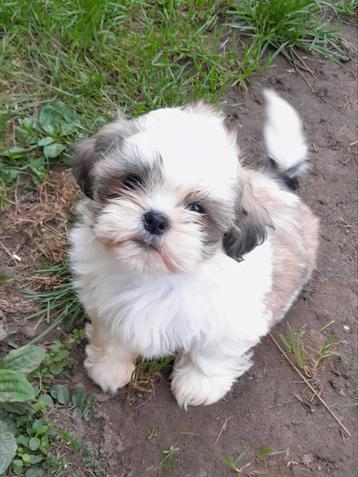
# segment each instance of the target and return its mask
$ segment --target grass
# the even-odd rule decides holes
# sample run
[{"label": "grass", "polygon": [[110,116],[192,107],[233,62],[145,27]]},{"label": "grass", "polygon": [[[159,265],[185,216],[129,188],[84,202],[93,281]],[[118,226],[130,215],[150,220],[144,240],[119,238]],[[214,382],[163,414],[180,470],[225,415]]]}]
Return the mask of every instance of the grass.
[{"label": "grass", "polygon": [[[218,101],[223,92],[236,82],[240,64],[234,48],[220,48],[223,30],[218,21],[219,17],[229,6],[231,2],[219,0],[197,0],[193,2],[128,0],[111,2],[104,0],[49,1],[5,0],[0,4],[0,22],[2,30],[0,49],[0,133],[4,138],[0,147],[0,196],[4,207],[9,187],[22,172],[29,172],[36,185],[43,180],[48,170],[49,163],[56,164],[62,159],[66,159],[66,145],[80,135],[89,134],[116,114],[118,108],[131,115],[137,115],[155,108],[182,104],[200,98]],[[40,121],[42,112],[54,105],[68,111],[72,128],[60,128],[52,134]]]},{"label": "grass", "polygon": [[154,377],[163,369],[169,367],[173,363],[175,358],[172,356],[169,356],[158,359],[154,359],[150,360],[142,358],[138,358],[136,364],[136,368],[133,374],[131,379],[130,386],[134,389],[145,391],[152,390],[154,385]]},{"label": "grass", "polygon": [[109,2],[105,0],[49,1],[3,1],[0,10],[0,20],[5,33],[3,37],[0,64],[2,72],[2,84],[12,95],[5,114],[7,118],[38,108],[42,102],[54,97],[61,99],[83,116],[86,129],[91,132],[119,108],[130,114],[139,114],[150,109],[186,102],[201,97],[218,99],[223,91],[235,81],[239,64],[234,51],[222,50],[217,46],[222,32],[217,22],[219,15],[227,9],[230,1],[198,0],[193,2],[126,0],[119,2]]},{"label": "grass", "polygon": [[172,471],[174,467],[175,458],[180,449],[174,446],[170,445],[168,448],[162,451],[165,457],[163,459],[160,463],[160,467],[165,470],[168,471]]},{"label": "grass", "polygon": [[[0,98],[0,135],[5,136],[0,151],[0,207],[7,204],[7,192],[22,173],[28,173],[36,186],[44,180],[50,165],[68,161],[67,145],[80,135],[90,134],[113,116],[118,108],[130,115],[137,115],[159,107],[178,105],[200,98],[218,102],[224,91],[235,85],[245,85],[250,76],[265,69],[280,52],[292,61],[298,60],[293,53],[297,48],[338,60],[346,61],[348,56],[342,44],[340,35],[327,24],[327,9],[337,15],[355,15],[357,2],[352,0],[336,2],[329,0],[262,0],[196,0],[192,3],[181,0],[128,0],[109,2],[105,0],[33,0],[4,0],[0,6],[0,23],[2,27],[0,46],[1,91]],[[228,24],[239,33],[239,39],[248,38],[240,54]],[[52,109],[58,116],[46,114]]]},{"label": "grass", "polygon": [[339,0],[335,2],[334,1],[334,6],[336,14],[340,17],[344,19],[346,17],[351,18],[357,20],[358,18],[358,0],[343,0],[339,1]]},{"label": "grass", "polygon": [[325,362],[331,359],[341,358],[341,355],[336,351],[340,344],[332,334],[324,337],[321,333],[334,323],[334,321],[330,321],[319,330],[318,337],[313,344],[306,334],[306,328],[299,325],[292,327],[288,323],[288,332],[286,335],[280,334],[280,338],[286,349],[290,353],[298,367],[300,368],[309,379],[313,378],[316,379],[319,368],[321,368]]},{"label": "grass", "polygon": [[338,31],[330,26],[327,17],[327,11],[331,11],[337,17],[345,7],[349,12],[353,8],[347,4],[352,2],[342,2],[337,6],[337,2],[326,0],[241,0],[236,2],[235,8],[229,12],[231,19],[230,26],[238,31],[240,35],[248,38],[248,44],[244,44],[244,49],[242,61],[242,71],[239,82],[244,84],[250,75],[260,69],[266,68],[278,54],[283,54],[291,63],[296,64],[298,56],[294,54],[296,49],[319,55],[335,61],[349,61],[349,56],[346,50],[342,45],[341,37]]},{"label": "grass", "polygon": [[57,281],[56,285],[50,290],[30,292],[31,291],[25,291],[26,296],[37,301],[41,307],[38,311],[27,317],[28,320],[37,320],[36,327],[42,323],[47,325],[42,333],[38,334],[30,343],[35,343],[41,340],[52,331],[63,321],[68,332],[81,322],[83,317],[83,311],[81,306],[70,282],[70,275],[66,261],[45,269],[41,269],[37,270],[37,274],[48,276],[49,274],[56,275]]},{"label": "grass", "polygon": [[247,448],[240,452],[237,452],[233,455],[226,454],[222,455],[220,461],[236,474],[241,475],[244,471],[248,473],[247,475],[261,475],[260,471],[251,471],[250,467],[256,463],[261,463],[264,459],[278,455],[286,454],[288,452],[284,450],[278,450],[271,447],[262,449],[257,452],[250,452]]}]

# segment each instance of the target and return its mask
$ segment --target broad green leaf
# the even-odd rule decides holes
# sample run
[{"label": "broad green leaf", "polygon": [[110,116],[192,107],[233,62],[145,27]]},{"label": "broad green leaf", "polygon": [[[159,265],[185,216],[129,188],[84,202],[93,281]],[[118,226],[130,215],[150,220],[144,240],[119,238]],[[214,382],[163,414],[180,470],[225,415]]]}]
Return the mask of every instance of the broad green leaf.
[{"label": "broad green leaf", "polygon": [[5,184],[11,184],[17,177],[21,171],[18,167],[5,166],[1,168],[1,178]]},{"label": "broad green leaf", "polygon": [[26,472],[25,475],[25,477],[43,477],[44,475],[44,470],[39,467],[36,466],[36,467],[31,466]]},{"label": "broad green leaf", "polygon": [[52,364],[51,364],[49,369],[50,371],[53,375],[57,375],[61,373],[62,372],[64,367],[63,366],[61,363],[54,363]]},{"label": "broad green leaf", "polygon": [[15,436],[9,431],[5,422],[0,421],[0,475],[3,475],[7,469],[16,453],[17,447]]},{"label": "broad green leaf", "polygon": [[39,147],[43,147],[53,143],[54,141],[55,143],[55,139],[51,137],[47,136],[47,137],[40,139],[37,144]]},{"label": "broad green leaf", "polygon": [[41,419],[37,419],[32,423],[31,430],[32,433],[36,434],[36,436],[40,435],[44,433],[48,430],[49,426]]},{"label": "broad green leaf", "polygon": [[18,146],[14,146],[5,150],[3,154],[6,157],[8,157],[12,159],[16,159],[20,158],[24,156],[26,152],[26,149]]},{"label": "broad green leaf", "polygon": [[18,444],[24,447],[29,447],[29,442],[30,438],[29,437],[24,435],[21,435],[16,437],[17,444]]},{"label": "broad green leaf", "polygon": [[29,448],[33,451],[37,450],[40,446],[41,442],[39,438],[37,437],[32,437],[29,441]]},{"label": "broad green leaf", "polygon": [[79,408],[82,410],[86,402],[87,396],[86,391],[83,389],[85,388],[77,388],[73,394],[71,399],[74,406]]},{"label": "broad green leaf", "polygon": [[60,127],[61,119],[61,114],[57,111],[56,107],[56,103],[49,103],[42,108],[39,117],[39,123],[41,127],[47,134],[51,135],[59,131]]},{"label": "broad green leaf", "polygon": [[6,412],[20,416],[24,416],[31,408],[30,404],[26,402],[7,402],[2,405],[2,407]]},{"label": "broad green leaf", "polygon": [[42,129],[51,136],[54,134],[64,136],[73,133],[79,126],[76,113],[73,109],[66,105],[61,101],[55,101],[48,104],[42,108],[39,117],[39,122]]},{"label": "broad green leaf", "polygon": [[28,464],[36,464],[42,461],[43,459],[43,457],[39,455],[27,454],[23,454],[22,457],[23,461]]},{"label": "broad green leaf", "polygon": [[35,398],[35,393],[33,388],[26,378],[21,372],[8,369],[0,369],[0,402],[23,402],[31,400]]},{"label": "broad green leaf", "polygon": [[43,151],[46,158],[54,158],[60,155],[66,148],[66,146],[62,144],[57,143],[53,143],[44,147]]},{"label": "broad green leaf", "polygon": [[59,350],[52,354],[51,355],[51,361],[56,362],[62,361],[70,355],[70,352],[67,350]]},{"label": "broad green leaf", "polygon": [[53,404],[53,400],[49,394],[42,394],[38,397],[37,401],[45,406],[52,406]]},{"label": "broad green leaf", "polygon": [[64,385],[60,384],[56,384],[51,388],[50,393],[53,398],[57,401],[62,404],[68,404],[69,400],[70,400],[70,396],[68,388]]},{"label": "broad green leaf", "polygon": [[36,186],[37,185],[39,185],[43,180],[46,175],[47,172],[43,157],[38,157],[32,156],[34,157],[30,157],[27,163],[27,167],[30,169],[33,174],[33,179],[35,179]]},{"label": "broad green leaf", "polygon": [[40,364],[44,358],[46,354],[44,350],[38,346],[32,345],[26,345],[22,347],[12,351],[7,354],[3,360],[3,367],[10,370],[19,371],[25,374],[29,373],[37,369]]}]

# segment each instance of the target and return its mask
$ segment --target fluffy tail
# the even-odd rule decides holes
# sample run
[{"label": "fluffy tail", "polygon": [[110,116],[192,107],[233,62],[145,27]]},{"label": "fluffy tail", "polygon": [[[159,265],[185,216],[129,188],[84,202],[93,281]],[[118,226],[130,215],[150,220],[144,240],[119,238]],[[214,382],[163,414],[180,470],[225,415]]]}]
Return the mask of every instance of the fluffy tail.
[{"label": "fluffy tail", "polygon": [[297,178],[308,170],[307,153],[307,147],[303,131],[302,123],[296,110],[273,90],[264,90],[264,94],[266,101],[266,109],[267,117],[264,129],[264,135],[266,147],[269,155],[271,167],[283,178],[288,186],[292,188],[296,188],[298,184]]}]

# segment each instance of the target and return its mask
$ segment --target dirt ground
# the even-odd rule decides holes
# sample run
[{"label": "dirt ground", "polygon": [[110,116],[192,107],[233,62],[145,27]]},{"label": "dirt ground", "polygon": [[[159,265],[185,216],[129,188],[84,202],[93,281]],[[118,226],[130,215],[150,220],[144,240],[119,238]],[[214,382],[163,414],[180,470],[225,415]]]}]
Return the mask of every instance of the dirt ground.
[{"label": "dirt ground", "polygon": [[[309,56],[304,60],[309,70],[298,74],[280,57],[269,72],[254,81],[247,91],[229,91],[225,97],[226,101],[240,105],[230,112],[230,118],[238,125],[241,148],[247,162],[253,164],[264,157],[262,130],[264,109],[261,91],[265,87],[273,87],[293,104],[302,115],[309,144],[312,172],[302,180],[299,192],[321,220],[320,250],[317,269],[311,281],[285,319],[273,331],[274,336],[288,333],[287,323],[307,326],[308,339],[314,339],[325,324],[335,322],[321,334],[334,336],[340,343],[338,350],[346,359],[328,359],[318,374],[322,397],[350,431],[351,438],[344,434],[337,423],[307,387],[275,347],[269,336],[255,349],[255,365],[240,380],[223,400],[208,407],[191,408],[186,412],[178,407],[170,391],[169,371],[155,378],[154,393],[125,388],[114,397],[105,396],[89,381],[79,365],[73,384],[81,384],[98,396],[97,418],[87,423],[72,421],[72,431],[89,443],[102,474],[109,477],[149,477],[169,475],[180,477],[225,477],[236,473],[221,461],[222,455],[249,450],[238,466],[245,466],[261,449],[272,448],[285,453],[257,460],[245,468],[240,475],[246,476],[263,475],[278,477],[354,477],[357,473],[357,407],[352,405],[357,384],[357,195],[357,71],[353,62],[343,66]],[[177,449],[169,470],[160,465],[171,445]],[[89,475],[74,462],[67,475]],[[82,346],[78,355],[84,355]]]}]

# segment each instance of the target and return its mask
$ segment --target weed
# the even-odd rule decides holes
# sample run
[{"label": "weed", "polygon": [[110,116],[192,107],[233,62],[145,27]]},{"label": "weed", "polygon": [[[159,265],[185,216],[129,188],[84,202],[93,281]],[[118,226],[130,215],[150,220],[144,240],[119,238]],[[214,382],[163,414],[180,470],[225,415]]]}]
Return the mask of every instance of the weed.
[{"label": "weed", "polygon": [[158,439],[159,435],[159,431],[158,427],[154,426],[151,430],[147,437],[147,440]]},{"label": "weed", "polygon": [[247,455],[249,451],[248,449],[244,449],[243,451],[239,453],[238,452],[236,456],[226,455],[228,454],[221,456],[221,462],[228,466],[229,468],[238,474],[240,474],[243,469],[247,467],[247,465],[241,468],[239,465],[242,461]]},{"label": "weed", "polygon": [[[316,378],[318,369],[326,361],[330,358],[341,358],[340,354],[336,351],[340,343],[332,336],[323,337],[319,332],[318,339],[314,346],[306,337],[306,328],[297,325],[293,328],[288,324],[289,333],[286,335],[280,334],[280,338],[286,349],[293,357],[295,362],[308,378]],[[334,323],[331,321],[322,327],[320,331],[322,331],[326,329]]]},{"label": "weed", "polygon": [[329,358],[340,357],[340,354],[337,353],[336,350],[340,343],[340,342],[335,340],[333,337],[329,336],[327,337],[326,337],[324,342],[322,346],[317,350],[316,351],[316,356],[313,361],[314,361],[314,367],[316,368],[325,360]]},{"label": "weed", "polygon": [[21,119],[15,128],[13,141],[17,144],[0,150],[0,157],[2,160],[0,164],[0,184],[4,187],[9,187],[17,180],[20,175],[25,173],[29,174],[35,186],[39,186],[44,180],[47,174],[49,167],[49,163],[56,158],[58,163],[66,148],[66,144],[72,140],[80,128],[78,117],[74,110],[60,101],[52,101],[43,106],[39,114],[38,118],[28,117]]},{"label": "weed", "polygon": [[66,261],[48,268],[36,270],[36,273],[40,275],[56,275],[57,283],[51,291],[24,291],[25,295],[34,300],[40,304],[40,310],[26,318],[29,319],[38,319],[38,325],[42,322],[49,322],[49,318],[55,318],[43,332],[35,337],[31,342],[34,343],[39,341],[61,323],[64,322],[66,331],[70,331],[73,327],[81,322],[83,317],[83,311],[70,281],[71,278]]},{"label": "weed", "polygon": [[285,346],[287,350],[293,357],[295,361],[308,377],[310,377],[309,366],[307,362],[307,353],[306,344],[303,338],[305,334],[305,328],[297,325],[293,328],[288,323],[289,334],[286,336],[282,334],[279,335],[281,340]]},{"label": "weed", "polygon": [[140,357],[137,361],[135,371],[132,376],[131,385],[136,388],[151,385],[154,377],[157,374],[163,369],[171,365],[175,359],[172,355],[158,359],[148,360]]},{"label": "weed", "polygon": [[[326,15],[327,6],[337,13],[334,9],[335,2],[323,0],[287,0],[283,2],[276,0],[241,0],[236,2],[236,7],[227,14],[232,18],[231,27],[238,30],[240,35],[248,37],[249,43],[245,48],[243,55],[239,83],[243,85],[251,74],[270,65],[275,57],[281,53],[292,63],[296,65],[297,59],[292,51],[296,48],[337,61],[348,61],[349,57],[342,45],[341,37],[338,31],[328,26]],[[270,49],[273,53],[266,54]]]},{"label": "weed", "polygon": [[84,389],[80,388],[71,393],[64,384],[53,384],[55,377],[63,371],[68,365],[70,350],[71,346],[81,340],[83,335],[76,330],[66,338],[64,343],[55,342],[49,348],[46,354],[42,348],[30,344],[9,352],[0,362],[0,401],[2,405],[0,412],[0,473],[4,472],[10,465],[14,475],[42,475],[44,471],[49,475],[64,469],[66,465],[64,458],[59,456],[55,451],[59,438],[59,432],[54,422],[50,423],[47,416],[55,405],[64,405],[70,408],[75,416],[87,420],[93,418],[96,402],[94,396],[88,396]]},{"label": "weed", "polygon": [[[242,474],[242,472],[250,467],[255,463],[259,463],[264,459],[272,456],[285,454],[288,452],[282,449],[281,451],[271,447],[270,447],[259,450],[257,453],[249,452],[249,449],[245,449],[241,452],[237,452],[235,456],[229,455],[228,454],[221,456],[221,462],[226,465],[234,472],[237,474]],[[251,475],[257,475],[254,473]]]},{"label": "weed", "polygon": [[168,449],[163,450],[162,452],[165,456],[163,460],[160,463],[160,467],[165,470],[169,471],[173,470],[174,463],[174,459],[176,455],[179,451],[180,449],[171,445]]}]

